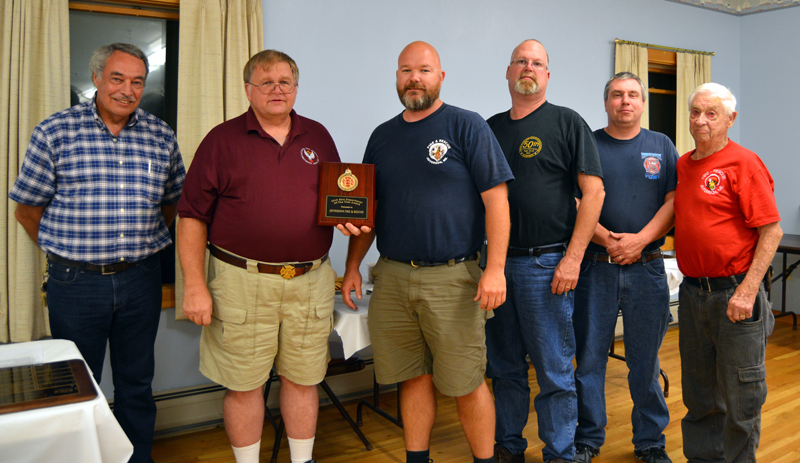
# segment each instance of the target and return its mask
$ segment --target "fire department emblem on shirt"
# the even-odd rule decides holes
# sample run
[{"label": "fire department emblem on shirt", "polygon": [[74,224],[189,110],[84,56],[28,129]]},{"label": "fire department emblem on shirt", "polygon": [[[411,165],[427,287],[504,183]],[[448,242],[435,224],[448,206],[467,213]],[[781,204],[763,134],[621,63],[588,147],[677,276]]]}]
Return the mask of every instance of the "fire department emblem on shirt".
[{"label": "fire department emblem on shirt", "polygon": [[427,147],[428,151],[428,158],[427,160],[433,164],[440,164],[444,163],[447,159],[446,153],[449,151],[450,147],[449,143],[446,140],[440,139],[432,141]]},{"label": "fire department emblem on shirt", "polygon": [[356,176],[352,174],[351,170],[348,167],[343,174],[338,177],[337,184],[341,190],[346,191],[351,191],[355,190],[358,185],[358,180]]},{"label": "fire department emblem on shirt", "polygon": [[725,188],[722,182],[727,178],[725,173],[722,170],[714,169],[703,174],[702,179],[701,189],[705,194],[715,195],[721,193]]},{"label": "fire department emblem on shirt", "polygon": [[645,153],[641,153],[643,161],[643,165],[645,170],[645,174],[646,178],[651,179],[658,179],[660,174],[661,164],[661,159],[662,157],[660,153]]},{"label": "fire department emblem on shirt", "polygon": [[525,139],[521,144],[519,150],[520,155],[524,158],[531,158],[535,156],[540,152],[542,148],[542,142],[538,137],[532,136]]},{"label": "fire department emblem on shirt", "polygon": [[319,164],[319,157],[316,152],[309,148],[301,148],[301,156],[304,161],[309,164],[314,165]]}]

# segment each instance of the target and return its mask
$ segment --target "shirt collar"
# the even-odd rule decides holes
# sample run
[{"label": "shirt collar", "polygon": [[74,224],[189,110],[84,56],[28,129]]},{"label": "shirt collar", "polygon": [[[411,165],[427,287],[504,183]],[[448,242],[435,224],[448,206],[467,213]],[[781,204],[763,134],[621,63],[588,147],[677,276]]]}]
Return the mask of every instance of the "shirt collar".
[{"label": "shirt collar", "polygon": [[[291,123],[290,131],[284,144],[288,144],[296,137],[302,134],[306,133],[306,131],[302,124],[301,119],[293,108],[290,113]],[[250,105],[245,117],[245,125],[247,132],[254,131],[258,132],[262,137],[273,138],[263,130],[251,106]]]}]

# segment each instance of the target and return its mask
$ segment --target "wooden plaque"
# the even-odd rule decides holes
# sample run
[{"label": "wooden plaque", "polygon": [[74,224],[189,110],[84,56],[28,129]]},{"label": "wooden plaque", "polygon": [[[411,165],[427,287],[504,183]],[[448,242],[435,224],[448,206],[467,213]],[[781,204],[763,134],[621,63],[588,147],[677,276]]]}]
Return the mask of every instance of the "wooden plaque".
[{"label": "wooden plaque", "polygon": [[330,226],[341,224],[350,223],[358,227],[363,226],[374,227],[375,221],[375,166],[371,164],[343,163],[322,162],[321,166],[319,200],[318,224]]},{"label": "wooden plaque", "polygon": [[36,365],[32,365],[4,368],[0,368],[0,414],[22,411],[90,400],[96,398],[97,394],[84,362],[80,360],[66,360]]}]

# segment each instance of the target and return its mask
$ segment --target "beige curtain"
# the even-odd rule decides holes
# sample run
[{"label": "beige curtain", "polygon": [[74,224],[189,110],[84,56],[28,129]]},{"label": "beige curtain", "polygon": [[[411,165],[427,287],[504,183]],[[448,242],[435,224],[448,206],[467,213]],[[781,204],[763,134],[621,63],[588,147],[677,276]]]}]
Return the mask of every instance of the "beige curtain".
[{"label": "beige curtain", "polygon": [[[636,74],[643,82],[645,88],[649,88],[648,77],[648,53],[646,47],[631,44],[615,43],[615,74],[621,72],[630,72]],[[645,128],[649,128],[649,105],[645,105],[641,120],[641,127]]]},{"label": "beige curtain", "polygon": [[[249,105],[245,95],[242,74],[244,66],[251,56],[263,49],[262,0],[180,0],[180,18],[177,135],[184,162],[188,170],[199,144],[211,128],[246,111]],[[176,319],[182,319],[183,277],[179,263],[176,258]]]},{"label": "beige curtain", "polygon": [[711,81],[711,56],[707,54],[677,52],[677,98],[676,121],[676,147],[680,156],[696,148],[694,142],[689,131],[689,120],[688,99],[692,92],[700,85]]},{"label": "beige curtain", "polygon": [[70,106],[69,94],[70,66],[68,0],[5,0],[0,3],[0,19],[2,26],[0,33],[0,75],[0,166],[5,174],[0,176],[4,197],[0,204],[0,212],[7,219],[0,229],[0,322],[0,342],[18,342],[38,339],[49,334],[49,328],[39,289],[44,263],[44,255],[28,236],[14,217],[15,203],[8,199],[7,194],[16,179],[34,127],[46,117]]}]

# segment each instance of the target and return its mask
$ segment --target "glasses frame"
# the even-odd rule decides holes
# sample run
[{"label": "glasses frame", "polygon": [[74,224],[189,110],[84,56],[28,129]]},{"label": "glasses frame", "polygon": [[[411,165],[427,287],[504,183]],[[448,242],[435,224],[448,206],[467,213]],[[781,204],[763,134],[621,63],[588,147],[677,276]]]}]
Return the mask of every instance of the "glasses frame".
[{"label": "glasses frame", "polygon": [[548,70],[548,65],[543,63],[543,62],[525,59],[526,58],[516,58],[511,60],[510,65],[514,65],[522,69],[527,68],[530,63],[532,68],[536,71],[543,71]]},{"label": "glasses frame", "polygon": [[284,83],[280,82],[274,82],[268,81],[259,85],[251,82],[246,83],[258,89],[261,94],[267,95],[273,92],[276,88],[280,89],[283,94],[288,94],[294,93],[298,86],[297,82],[290,83],[288,89],[284,89]]}]

